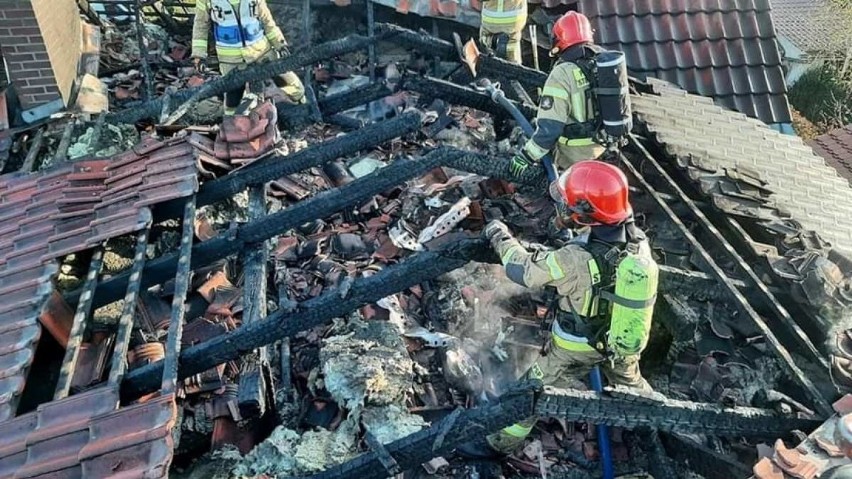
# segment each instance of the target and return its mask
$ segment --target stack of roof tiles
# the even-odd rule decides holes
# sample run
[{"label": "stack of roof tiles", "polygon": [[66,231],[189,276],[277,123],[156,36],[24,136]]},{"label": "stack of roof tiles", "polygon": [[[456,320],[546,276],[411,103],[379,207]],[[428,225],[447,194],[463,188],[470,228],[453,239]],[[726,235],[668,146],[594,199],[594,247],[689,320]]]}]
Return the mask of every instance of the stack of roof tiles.
[{"label": "stack of roof tiles", "polygon": [[146,228],[152,220],[149,205],[194,194],[198,187],[194,149],[183,140],[164,142],[148,139],[127,152],[108,159],[78,161],[33,174],[16,173],[0,176],[0,299],[0,372],[0,422],[14,416],[41,331],[39,319],[46,301],[53,290],[51,280],[57,269],[57,260],[66,255],[90,249],[110,239]]},{"label": "stack of roof tiles", "polygon": [[768,0],[741,0],[729,2],[714,0],[667,1],[653,0],[579,0],[579,10],[589,17],[595,30],[596,42],[602,46],[623,51],[631,74],[641,78],[650,76],[671,82],[692,93],[711,97],[719,104],[770,124],[786,124],[791,122],[784,75]]}]

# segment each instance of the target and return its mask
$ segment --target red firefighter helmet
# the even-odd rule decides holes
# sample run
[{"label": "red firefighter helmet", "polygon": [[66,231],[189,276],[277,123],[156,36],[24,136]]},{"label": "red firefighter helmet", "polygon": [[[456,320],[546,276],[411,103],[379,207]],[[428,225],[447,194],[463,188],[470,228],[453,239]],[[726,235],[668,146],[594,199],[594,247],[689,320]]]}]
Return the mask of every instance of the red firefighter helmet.
[{"label": "red firefighter helmet", "polygon": [[632,209],[628,200],[628,183],[625,175],[619,168],[610,164],[594,160],[585,160],[575,164],[560,176],[557,187],[572,214],[571,217],[574,222],[585,225],[613,225],[621,223],[631,217]]},{"label": "red firefighter helmet", "polygon": [[593,32],[588,18],[582,14],[574,11],[570,11],[557,20],[553,27],[552,33],[553,39],[553,47],[561,51],[578,44],[593,42]]}]

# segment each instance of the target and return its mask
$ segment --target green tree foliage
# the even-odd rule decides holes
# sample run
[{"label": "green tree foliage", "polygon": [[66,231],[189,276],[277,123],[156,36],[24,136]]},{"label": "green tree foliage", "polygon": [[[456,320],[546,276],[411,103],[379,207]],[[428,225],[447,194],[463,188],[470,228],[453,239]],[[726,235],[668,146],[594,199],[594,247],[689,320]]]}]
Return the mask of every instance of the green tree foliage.
[{"label": "green tree foliage", "polygon": [[824,67],[811,69],[803,75],[789,91],[788,97],[792,105],[811,121],[818,125],[832,128],[852,123],[852,90],[849,85],[841,80],[836,67],[826,63]]}]

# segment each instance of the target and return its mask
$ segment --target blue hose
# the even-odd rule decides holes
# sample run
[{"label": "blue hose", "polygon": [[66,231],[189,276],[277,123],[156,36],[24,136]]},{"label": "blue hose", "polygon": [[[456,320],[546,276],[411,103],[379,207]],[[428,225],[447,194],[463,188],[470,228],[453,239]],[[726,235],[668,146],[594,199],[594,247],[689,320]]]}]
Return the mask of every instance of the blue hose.
[{"label": "blue hose", "polygon": [[[507,111],[521,128],[524,134],[527,138],[531,138],[534,133],[534,129],[531,124],[515,106],[506,98],[504,93],[498,89],[487,79],[483,79],[481,83],[486,89],[494,102],[498,103],[501,106]],[[550,183],[557,181],[557,174],[549,153],[542,158],[542,162],[544,166]]]},{"label": "blue hose", "polygon": [[[531,124],[515,106],[506,98],[504,93],[493,85],[489,80],[483,79],[480,83],[490,95],[493,101],[502,106],[513,118],[521,128],[528,139],[534,135],[534,130]],[[600,423],[597,427],[598,442],[604,479],[614,479],[614,471],[608,429],[606,425]],[[596,366],[590,373],[590,379],[593,390],[599,393],[603,393],[603,386],[600,368]],[[557,174],[549,154],[542,159],[548,178],[551,183],[557,180]]]},{"label": "blue hose", "polygon": [[[598,439],[598,443],[604,479],[614,479],[614,473],[608,428],[605,424],[598,424],[596,427]],[[593,390],[599,393],[603,392],[602,376],[599,367],[596,365],[590,373],[590,380]]]}]

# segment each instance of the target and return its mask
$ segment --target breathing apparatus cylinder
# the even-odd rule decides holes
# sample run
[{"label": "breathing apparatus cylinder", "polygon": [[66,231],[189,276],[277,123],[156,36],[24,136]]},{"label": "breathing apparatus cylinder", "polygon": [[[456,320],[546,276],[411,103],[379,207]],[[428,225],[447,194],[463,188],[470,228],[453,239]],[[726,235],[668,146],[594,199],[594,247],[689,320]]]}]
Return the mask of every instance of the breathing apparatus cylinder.
[{"label": "breathing apparatus cylinder", "polygon": [[629,251],[617,264],[614,294],[608,343],[612,351],[621,356],[641,354],[648,342],[657,290],[659,272],[657,264],[650,258]]},{"label": "breathing apparatus cylinder", "polygon": [[596,55],[595,60],[597,86],[596,91],[604,133],[612,137],[618,138],[627,136],[632,128],[632,112],[629,94],[627,71],[624,53],[619,51],[602,51]]}]

